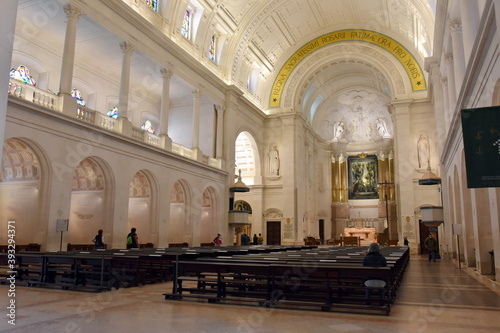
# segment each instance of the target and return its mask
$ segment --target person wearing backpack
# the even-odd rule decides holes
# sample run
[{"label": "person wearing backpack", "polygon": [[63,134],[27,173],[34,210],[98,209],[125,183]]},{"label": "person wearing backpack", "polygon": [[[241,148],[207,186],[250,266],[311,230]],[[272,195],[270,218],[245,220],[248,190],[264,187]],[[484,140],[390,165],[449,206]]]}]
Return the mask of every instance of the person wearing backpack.
[{"label": "person wearing backpack", "polygon": [[136,248],[138,248],[138,237],[136,232],[136,228],[131,228],[131,232],[127,235],[127,249]]}]

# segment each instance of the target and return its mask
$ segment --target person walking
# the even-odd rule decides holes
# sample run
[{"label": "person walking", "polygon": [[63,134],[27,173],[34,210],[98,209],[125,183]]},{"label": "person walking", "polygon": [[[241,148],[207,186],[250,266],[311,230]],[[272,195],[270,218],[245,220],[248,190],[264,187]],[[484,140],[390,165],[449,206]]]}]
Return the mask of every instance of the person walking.
[{"label": "person walking", "polygon": [[103,230],[99,228],[98,233],[94,238],[93,240],[95,247],[95,249],[104,249],[103,236]]},{"label": "person walking", "polygon": [[138,237],[136,232],[136,228],[131,228],[131,232],[127,235],[127,249],[136,248],[138,248]]},{"label": "person walking", "polygon": [[438,248],[438,244],[436,239],[431,235],[433,234],[429,234],[429,237],[425,240],[424,245],[429,252],[429,261],[431,261],[436,262],[438,251],[437,253]]}]

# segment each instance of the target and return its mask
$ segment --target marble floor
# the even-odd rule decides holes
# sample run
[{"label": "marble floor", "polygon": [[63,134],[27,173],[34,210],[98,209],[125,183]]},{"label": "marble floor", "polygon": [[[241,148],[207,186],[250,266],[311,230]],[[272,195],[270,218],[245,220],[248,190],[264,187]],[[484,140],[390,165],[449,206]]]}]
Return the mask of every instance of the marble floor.
[{"label": "marble floor", "polygon": [[[429,262],[424,258],[412,256],[390,316],[263,308],[239,305],[209,304],[205,302],[165,300],[161,293],[170,291],[171,283],[142,286],[95,294],[63,290],[16,286],[15,297],[9,296],[9,286],[0,285],[0,332],[72,333],[89,332],[117,332],[121,333],[136,332],[144,333],[169,332],[189,333],[224,332],[258,333],[269,332],[330,332],[334,333],[389,332],[448,332],[453,333],[468,332],[500,332],[500,291],[479,281],[465,269],[460,269],[449,261]],[[15,326],[9,323],[9,299],[15,299]]]}]

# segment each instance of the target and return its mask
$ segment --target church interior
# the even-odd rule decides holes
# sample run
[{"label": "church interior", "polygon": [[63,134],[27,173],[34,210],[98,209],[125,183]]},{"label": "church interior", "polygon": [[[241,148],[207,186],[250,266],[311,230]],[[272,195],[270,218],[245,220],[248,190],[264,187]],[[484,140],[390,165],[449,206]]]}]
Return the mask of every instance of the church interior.
[{"label": "church interior", "polygon": [[[263,236],[259,246],[367,247],[374,241],[385,247],[407,247],[411,258],[390,317],[297,310],[251,308],[235,305],[167,301],[163,296],[172,282],[121,289],[98,294],[18,286],[18,327],[0,321],[0,332],[83,332],[100,327],[109,332],[128,332],[150,326],[150,331],[187,332],[311,332],[311,319],[323,330],[335,332],[471,332],[492,331],[499,326],[500,292],[500,119],[500,37],[500,0],[95,0],[14,0],[2,3],[1,79],[6,93],[0,96],[0,248],[47,252],[89,250],[99,228],[107,249],[126,249],[126,235],[136,227],[140,249],[213,247],[217,234],[225,247],[248,246],[246,236]],[[440,260],[428,263],[425,242],[429,236],[437,240]],[[9,286],[0,284],[0,293],[9,294]],[[10,301],[2,297],[0,304],[4,310]]]}]

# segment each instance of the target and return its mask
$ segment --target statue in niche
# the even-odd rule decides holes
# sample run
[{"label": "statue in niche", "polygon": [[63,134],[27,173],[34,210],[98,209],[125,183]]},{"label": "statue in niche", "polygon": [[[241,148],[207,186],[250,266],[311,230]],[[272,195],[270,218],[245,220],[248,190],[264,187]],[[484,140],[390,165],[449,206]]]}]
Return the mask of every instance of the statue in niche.
[{"label": "statue in niche", "polygon": [[279,153],[276,147],[277,146],[273,146],[269,153],[269,174],[272,175],[278,176],[279,174],[280,161],[279,160]]},{"label": "statue in niche", "polygon": [[421,133],[419,138],[417,142],[417,148],[418,156],[419,168],[426,168],[430,167],[429,162],[429,154],[430,150],[429,146],[429,142],[426,135],[423,133]]},{"label": "statue in niche", "polygon": [[344,132],[344,124],[342,121],[338,121],[334,123],[333,128],[333,142],[337,142],[341,140]]},{"label": "statue in niche", "polygon": [[384,119],[380,118],[379,117],[376,121],[376,126],[378,133],[381,138],[391,138],[391,136],[389,133]]}]

